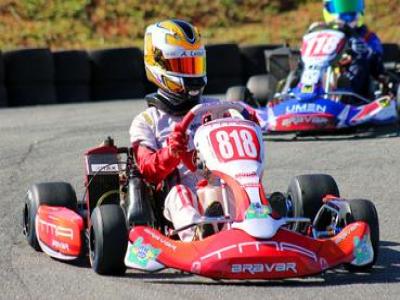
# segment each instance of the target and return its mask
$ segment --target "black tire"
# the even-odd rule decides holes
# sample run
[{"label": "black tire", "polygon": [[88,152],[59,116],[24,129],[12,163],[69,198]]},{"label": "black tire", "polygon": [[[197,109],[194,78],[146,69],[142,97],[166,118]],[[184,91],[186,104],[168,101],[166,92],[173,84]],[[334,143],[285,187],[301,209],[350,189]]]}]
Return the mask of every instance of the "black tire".
[{"label": "black tire", "polygon": [[46,48],[37,48],[35,49],[23,49],[4,52],[5,78],[6,83],[12,85],[29,85],[33,83],[49,83],[54,81],[54,64],[52,52]]},{"label": "black tire", "polygon": [[41,251],[36,235],[35,220],[39,205],[60,206],[66,207],[76,211],[77,207],[77,203],[76,194],[73,188],[69,183],[61,182],[50,182],[46,183],[40,183],[31,185],[26,194],[23,212],[23,230],[29,245],[30,245],[37,251]]},{"label": "black tire", "polygon": [[8,107],[8,100],[6,88],[4,87],[3,83],[0,83],[0,108],[4,107]]},{"label": "black tire", "polygon": [[[339,197],[340,196],[338,187],[332,176],[325,174],[312,174],[308,175],[300,175],[293,178],[289,185],[287,195],[292,206],[290,215],[294,217],[303,217],[310,218],[312,222],[323,203],[323,197],[329,194]],[[304,227],[297,223],[295,223],[293,229],[300,232]]]},{"label": "black tire", "polygon": [[8,101],[7,94],[4,84],[4,64],[2,52],[0,50],[0,108],[9,106],[8,105]]},{"label": "black tire", "polygon": [[53,56],[50,50],[46,48],[40,48],[36,49],[24,49],[4,52],[5,82],[8,93],[8,98],[9,106],[19,106],[43,104],[56,104],[56,94],[54,84],[54,65]]},{"label": "black tire", "polygon": [[253,95],[254,99],[261,104],[265,104],[273,98],[278,82],[274,76],[270,74],[263,74],[261,75],[257,75],[250,77],[247,83],[247,87]]},{"label": "black tire", "polygon": [[218,44],[214,45],[206,45],[207,59],[207,85],[204,92],[210,94],[215,93],[224,93],[229,86],[243,84],[243,78],[242,65],[240,53],[238,46],[235,44]]},{"label": "black tire", "polygon": [[92,84],[91,88],[93,100],[130,99],[137,98],[143,98],[145,94],[144,79],[145,81],[143,54],[141,50],[133,47],[127,48],[102,49],[89,52],[92,74]]},{"label": "black tire", "polygon": [[50,104],[56,104],[56,92],[54,84],[37,83],[39,84],[25,85],[20,85],[14,86],[8,85],[7,87],[9,106],[12,107],[29,106],[33,105]]},{"label": "black tire", "polygon": [[82,50],[66,50],[64,51],[59,51],[53,52],[54,63],[55,73],[55,82],[57,83],[90,84],[91,73],[89,56],[87,52]]},{"label": "black tire", "polygon": [[57,102],[60,103],[70,103],[89,102],[91,99],[91,90],[90,85],[83,84],[65,83],[57,83],[56,88],[56,92]]},{"label": "black tire", "polygon": [[57,100],[60,103],[83,102],[90,101],[90,88],[91,70],[88,52],[81,50],[69,50],[67,51],[58,51],[53,53],[55,69],[55,80]]},{"label": "black tire", "polygon": [[394,62],[396,63],[400,61],[400,49],[398,44],[394,43],[384,43],[382,44],[383,50],[383,62],[385,63],[390,62]]},{"label": "black tire", "polygon": [[396,95],[396,99],[397,109],[398,114],[400,115],[400,83],[398,83]]},{"label": "black tire", "polygon": [[362,199],[355,199],[349,201],[350,211],[351,209],[350,223],[358,221],[364,221],[369,225],[370,229],[370,233],[371,241],[374,253],[374,257],[372,262],[364,266],[356,266],[348,264],[345,266],[348,270],[356,272],[364,272],[369,271],[376,262],[379,252],[379,244],[380,238],[379,225],[379,221],[377,211],[374,204],[370,200]]},{"label": "black tire", "polygon": [[125,215],[122,208],[118,205],[114,204],[107,204],[96,207],[91,214],[91,225],[89,233],[89,248],[90,260],[93,270],[97,273],[103,275],[121,275],[125,273],[126,269],[124,262],[124,258],[126,253],[128,241],[128,230],[126,224]]},{"label": "black tire", "polygon": [[111,83],[97,84],[92,83],[91,90],[91,96],[93,101],[115,100],[124,99],[140,99],[144,98],[145,94],[145,88],[143,82],[109,82]]},{"label": "black tire", "polygon": [[262,45],[245,46],[240,48],[241,57],[242,61],[243,69],[244,80],[246,80],[252,76],[267,73],[265,57],[264,52],[266,50],[273,49],[283,46],[281,45],[271,45],[266,44]]}]

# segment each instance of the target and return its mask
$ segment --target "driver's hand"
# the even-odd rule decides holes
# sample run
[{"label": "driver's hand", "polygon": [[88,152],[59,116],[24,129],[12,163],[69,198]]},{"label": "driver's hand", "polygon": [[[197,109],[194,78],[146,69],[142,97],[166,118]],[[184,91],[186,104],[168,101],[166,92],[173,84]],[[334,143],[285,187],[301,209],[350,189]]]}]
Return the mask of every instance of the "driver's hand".
[{"label": "driver's hand", "polygon": [[179,125],[176,125],[174,129],[171,133],[167,139],[167,143],[169,152],[170,155],[174,157],[180,157],[182,153],[186,152],[187,150],[188,137],[187,135],[182,129]]}]

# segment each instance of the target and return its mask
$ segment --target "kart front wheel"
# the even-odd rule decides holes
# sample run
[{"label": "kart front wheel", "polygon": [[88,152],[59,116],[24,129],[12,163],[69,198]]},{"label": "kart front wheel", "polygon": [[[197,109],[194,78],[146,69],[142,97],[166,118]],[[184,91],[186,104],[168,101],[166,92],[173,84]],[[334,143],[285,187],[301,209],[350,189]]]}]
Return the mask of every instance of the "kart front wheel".
[{"label": "kart front wheel", "polygon": [[76,194],[73,188],[69,183],[63,182],[48,182],[44,183],[40,183],[31,185],[27,192],[24,203],[22,224],[23,222],[23,231],[29,245],[37,251],[41,251],[36,234],[35,221],[38,209],[40,205],[57,206],[65,207],[76,211],[77,207],[77,201]]},{"label": "kart front wheel", "polygon": [[[294,217],[301,217],[310,218],[312,222],[321,206],[323,205],[323,198],[327,195],[332,195],[338,197],[340,196],[338,187],[332,176],[325,174],[312,174],[308,175],[300,175],[293,178],[290,183],[288,188],[287,197],[289,208],[289,216]],[[304,223],[294,223],[293,229],[297,231],[302,231],[304,228]]]},{"label": "kart front wheel", "polygon": [[357,266],[349,264],[345,266],[348,270],[356,272],[369,271],[375,263],[377,259],[379,250],[379,242],[380,238],[379,227],[379,223],[377,211],[375,206],[370,200],[360,199],[349,200],[350,211],[351,211],[350,219],[350,223],[361,221],[365,222],[369,225],[370,231],[370,235],[372,246],[374,253],[374,257],[372,262],[366,265],[362,266]]},{"label": "kart front wheel", "polygon": [[126,224],[125,215],[121,207],[116,204],[104,204],[95,208],[91,215],[91,225],[89,231],[89,253],[91,265],[95,272],[102,275],[120,275],[125,273],[126,267],[124,263],[124,259],[128,242],[128,230]]}]

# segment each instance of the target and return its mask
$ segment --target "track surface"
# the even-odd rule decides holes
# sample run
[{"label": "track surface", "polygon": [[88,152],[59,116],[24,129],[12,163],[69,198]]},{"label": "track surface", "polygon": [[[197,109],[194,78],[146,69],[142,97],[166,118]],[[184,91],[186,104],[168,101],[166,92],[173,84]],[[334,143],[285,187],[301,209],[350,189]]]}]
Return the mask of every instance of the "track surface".
[{"label": "track surface", "polygon": [[159,274],[143,274],[130,270],[125,277],[103,277],[96,275],[83,261],[74,265],[56,261],[29,248],[21,232],[20,222],[24,194],[29,184],[39,181],[65,180],[71,182],[80,196],[84,187],[82,182],[83,166],[82,154],[84,150],[100,143],[105,136],[112,135],[118,145],[128,145],[128,130],[132,117],[145,107],[142,101],[119,101],[105,103],[53,106],[0,110],[0,299],[76,298],[87,299],[99,298],[104,299],[194,299],[334,299],[400,299],[400,233],[399,229],[400,197],[400,137],[353,138],[348,136],[295,141],[267,141],[267,166],[265,174],[265,183],[268,191],[285,190],[291,177],[298,174],[325,172],[334,176],[338,183],[342,195],[351,198],[369,198],[375,202],[380,218],[381,234],[380,255],[373,274],[350,274],[340,269],[329,272],[322,276],[296,280],[265,282],[218,282],[195,276],[181,274],[173,271],[165,271]]}]

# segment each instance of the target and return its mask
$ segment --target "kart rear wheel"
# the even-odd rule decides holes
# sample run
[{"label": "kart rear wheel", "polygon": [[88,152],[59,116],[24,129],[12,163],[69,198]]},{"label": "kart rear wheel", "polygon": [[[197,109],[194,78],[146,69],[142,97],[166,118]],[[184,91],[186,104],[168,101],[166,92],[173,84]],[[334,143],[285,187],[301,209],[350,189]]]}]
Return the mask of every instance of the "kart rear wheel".
[{"label": "kart rear wheel", "polygon": [[75,211],[77,208],[77,201],[76,194],[73,188],[69,183],[63,182],[48,182],[46,183],[40,183],[31,185],[27,192],[25,199],[23,211],[23,231],[29,245],[37,251],[41,251],[36,234],[35,221],[39,205],[58,206],[66,207]]},{"label": "kart rear wheel", "polygon": [[350,223],[361,221],[365,222],[369,225],[370,229],[370,236],[373,249],[374,253],[374,257],[372,262],[364,266],[357,266],[349,264],[345,265],[348,270],[355,272],[362,272],[369,271],[375,263],[377,259],[379,251],[379,244],[380,238],[379,227],[379,223],[377,211],[375,206],[370,200],[362,199],[355,199],[349,201],[350,211],[351,209]]},{"label": "kart rear wheel", "polygon": [[124,263],[124,259],[128,242],[128,231],[125,219],[125,215],[121,207],[116,204],[105,204],[95,208],[91,215],[91,225],[89,231],[89,254],[91,266],[96,273],[103,275],[121,275],[125,273],[126,267]]},{"label": "kart rear wheel", "polygon": [[[323,198],[327,195],[340,196],[338,187],[332,176],[325,174],[311,174],[309,175],[300,175],[293,178],[289,185],[287,195],[289,210],[289,216],[296,217],[303,217],[310,218],[312,222],[321,206],[323,205]],[[303,231],[305,227],[303,223],[295,223],[292,229],[298,231]]]}]

